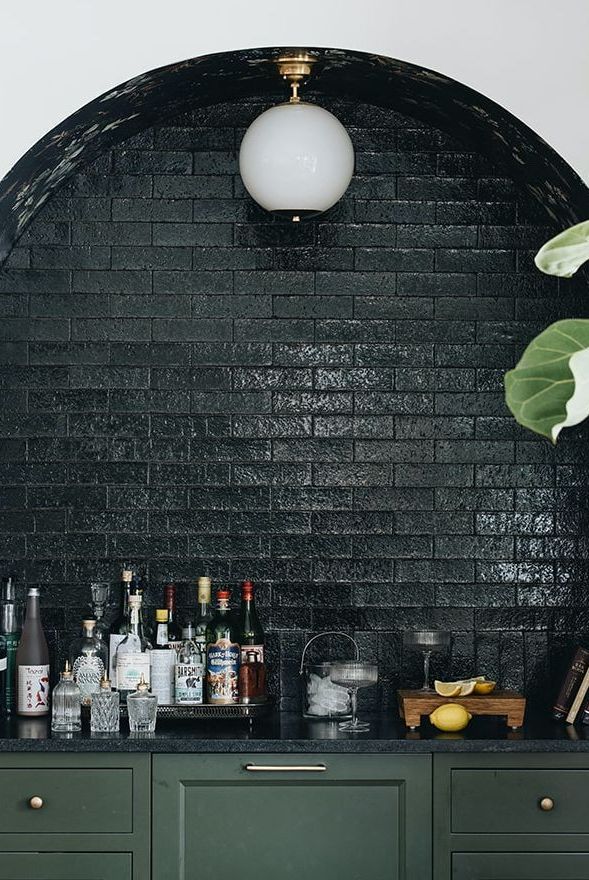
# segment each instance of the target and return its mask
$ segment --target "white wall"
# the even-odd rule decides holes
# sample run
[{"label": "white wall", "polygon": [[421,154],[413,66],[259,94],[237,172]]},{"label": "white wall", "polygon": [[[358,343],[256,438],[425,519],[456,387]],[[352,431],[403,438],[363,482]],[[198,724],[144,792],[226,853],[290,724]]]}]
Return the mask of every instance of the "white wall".
[{"label": "white wall", "polygon": [[134,75],[177,60],[211,52],[266,45],[309,45],[342,47],[384,54],[433,68],[472,87],[500,103],[542,135],[589,183],[589,0],[461,0],[297,0],[293,4],[278,0],[77,0],[29,0],[9,3],[5,0],[0,15],[0,88],[1,100],[0,177],[48,130],[97,95]]}]

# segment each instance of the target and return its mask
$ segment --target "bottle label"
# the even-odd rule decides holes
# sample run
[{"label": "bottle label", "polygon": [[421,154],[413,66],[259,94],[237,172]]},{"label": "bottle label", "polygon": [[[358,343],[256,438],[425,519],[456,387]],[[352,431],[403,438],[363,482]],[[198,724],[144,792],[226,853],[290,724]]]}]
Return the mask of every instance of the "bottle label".
[{"label": "bottle label", "polygon": [[20,636],[16,633],[12,633],[3,635],[6,644],[7,654],[7,672],[5,686],[5,711],[10,714],[14,711],[16,699],[16,654],[18,647]]},{"label": "bottle label", "polygon": [[100,682],[105,672],[105,667],[102,659],[98,656],[79,655],[74,662],[72,671],[76,682],[80,690],[83,702],[88,702],[91,695],[97,693],[100,689]]},{"label": "bottle label", "polygon": [[203,704],[203,664],[194,664],[176,663],[175,668],[175,702],[178,704]]},{"label": "bottle label", "polygon": [[151,653],[151,692],[157,696],[159,705],[168,705],[174,703],[174,670],[176,657],[172,651],[166,650],[153,650]]},{"label": "bottle label", "polygon": [[264,663],[264,645],[241,645],[241,663],[243,664],[248,662],[248,653],[256,653],[255,661],[260,663]]},{"label": "bottle label", "polygon": [[169,649],[173,649],[176,652],[178,652],[184,643],[182,639],[177,641],[168,641],[167,646]]},{"label": "bottle label", "polygon": [[118,645],[122,642],[126,635],[117,633],[109,635],[109,677],[112,681],[116,681],[115,661],[115,657]]},{"label": "bottle label", "polygon": [[7,657],[3,657],[5,658],[0,658],[0,672],[6,671],[7,667]]},{"label": "bottle label", "polygon": [[229,704],[239,702],[238,679],[240,660],[240,646],[227,639],[222,639],[208,645],[207,652],[207,685],[208,699],[210,703]]},{"label": "bottle label", "polygon": [[49,677],[49,664],[45,665],[19,665],[17,673],[17,689],[18,693],[17,706],[17,712],[31,715],[42,715],[47,714],[49,707],[49,696],[50,692]]},{"label": "bottle label", "polygon": [[116,686],[119,691],[135,691],[142,675],[146,683],[150,683],[150,654],[146,652],[131,653],[118,654],[116,661]]}]

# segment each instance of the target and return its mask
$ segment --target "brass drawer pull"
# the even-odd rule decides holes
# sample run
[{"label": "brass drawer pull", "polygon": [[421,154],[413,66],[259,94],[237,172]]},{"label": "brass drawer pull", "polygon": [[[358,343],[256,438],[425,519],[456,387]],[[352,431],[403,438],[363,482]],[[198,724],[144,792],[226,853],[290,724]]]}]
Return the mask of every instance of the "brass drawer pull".
[{"label": "brass drawer pull", "polygon": [[327,771],[327,767],[325,764],[307,765],[257,765],[252,763],[244,765],[244,769],[249,772],[300,772],[321,773]]},{"label": "brass drawer pull", "polygon": [[34,810],[39,810],[44,806],[44,802],[42,798],[38,796],[34,796],[29,799],[29,807]]},{"label": "brass drawer pull", "polygon": [[552,798],[548,797],[542,797],[539,802],[539,806],[542,811],[551,811],[554,807],[554,802]]}]

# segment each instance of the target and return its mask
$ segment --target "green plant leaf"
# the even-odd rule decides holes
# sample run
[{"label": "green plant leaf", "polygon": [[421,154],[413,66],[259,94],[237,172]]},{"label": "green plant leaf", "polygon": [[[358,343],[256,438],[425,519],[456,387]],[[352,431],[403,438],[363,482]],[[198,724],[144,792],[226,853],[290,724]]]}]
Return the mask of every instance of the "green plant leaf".
[{"label": "green plant leaf", "polygon": [[518,423],[548,438],[555,444],[562,428],[577,424],[589,416],[589,319],[569,319],[559,321],[549,326],[529,344],[516,367],[504,375],[506,403]]},{"label": "green plant leaf", "polygon": [[544,244],[535,256],[535,263],[538,269],[546,274],[569,278],[589,259],[589,221],[584,221],[562,232]]}]

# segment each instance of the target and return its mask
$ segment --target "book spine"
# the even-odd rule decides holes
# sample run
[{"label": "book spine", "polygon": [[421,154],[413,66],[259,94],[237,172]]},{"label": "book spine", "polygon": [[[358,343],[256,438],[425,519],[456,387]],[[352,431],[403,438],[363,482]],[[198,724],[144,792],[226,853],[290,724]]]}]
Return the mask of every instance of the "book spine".
[{"label": "book spine", "polygon": [[585,704],[587,693],[589,689],[589,668],[588,668],[580,684],[570,709],[566,717],[566,723],[570,725],[574,723],[581,709]]},{"label": "book spine", "polygon": [[569,668],[564,679],[556,701],[552,710],[552,717],[557,720],[565,719],[569,712],[573,703],[575,695],[589,666],[589,651],[579,646],[575,653]]}]

